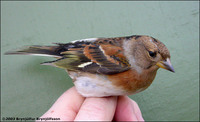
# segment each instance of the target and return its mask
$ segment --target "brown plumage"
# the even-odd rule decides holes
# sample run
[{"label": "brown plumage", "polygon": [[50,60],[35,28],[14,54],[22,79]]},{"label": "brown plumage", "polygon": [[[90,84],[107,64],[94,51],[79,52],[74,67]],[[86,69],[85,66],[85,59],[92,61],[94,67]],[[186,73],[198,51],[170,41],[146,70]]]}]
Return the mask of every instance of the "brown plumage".
[{"label": "brown plumage", "polygon": [[49,55],[57,58],[57,60],[43,63],[43,65],[50,65],[65,69],[69,74],[73,80],[78,92],[84,96],[89,97],[97,97],[108,96],[125,95],[137,93],[145,89],[150,86],[156,75],[157,70],[161,67],[170,71],[175,72],[170,62],[170,54],[167,48],[163,43],[158,40],[154,38],[149,36],[144,36],[134,35],[128,37],[106,38],[85,39],[81,40],[74,41],[70,43],[64,44],[56,42],[57,46],[29,46],[24,49],[16,51],[8,52],[5,54],[20,54],[43,55]]}]

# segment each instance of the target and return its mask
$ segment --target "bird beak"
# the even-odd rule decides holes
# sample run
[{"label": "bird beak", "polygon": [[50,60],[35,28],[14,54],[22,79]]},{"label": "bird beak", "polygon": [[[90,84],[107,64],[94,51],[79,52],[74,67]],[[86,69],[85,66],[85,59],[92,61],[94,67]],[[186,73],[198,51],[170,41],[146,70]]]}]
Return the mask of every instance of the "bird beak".
[{"label": "bird beak", "polygon": [[158,66],[161,68],[168,70],[172,72],[176,72],[175,71],[173,67],[169,58],[168,57],[166,61],[161,61],[156,64]]}]

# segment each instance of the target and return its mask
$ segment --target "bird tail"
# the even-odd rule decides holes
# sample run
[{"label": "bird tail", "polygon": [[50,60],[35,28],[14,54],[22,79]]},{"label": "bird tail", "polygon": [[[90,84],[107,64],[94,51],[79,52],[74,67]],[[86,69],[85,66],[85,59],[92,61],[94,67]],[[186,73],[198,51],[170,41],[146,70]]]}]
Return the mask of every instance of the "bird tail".
[{"label": "bird tail", "polygon": [[59,51],[59,46],[42,46],[34,45],[32,46],[27,46],[18,50],[13,51],[9,51],[4,54],[7,55],[29,55],[44,56],[59,57],[61,57],[61,55]]}]

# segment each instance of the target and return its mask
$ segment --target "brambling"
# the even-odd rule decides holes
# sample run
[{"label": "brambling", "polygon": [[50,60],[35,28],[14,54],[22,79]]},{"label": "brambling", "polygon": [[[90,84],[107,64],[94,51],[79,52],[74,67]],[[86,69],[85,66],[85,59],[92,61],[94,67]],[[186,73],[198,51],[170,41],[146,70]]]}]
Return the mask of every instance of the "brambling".
[{"label": "brambling", "polygon": [[42,65],[49,65],[65,69],[73,80],[74,83],[77,90],[82,96],[87,97],[95,97],[114,96],[135,94],[144,90],[150,86],[156,75],[158,69],[161,68],[174,72],[174,69],[170,61],[170,55],[169,51],[165,45],[161,42],[153,37],[147,36],[134,35],[126,37],[106,38],[95,38],[85,39],[73,41],[69,43],[55,43],[54,42],[55,46],[39,46],[35,45],[26,47],[20,50],[8,52],[4,54],[19,54],[28,55],[51,56],[57,58],[57,60],[42,63]]}]

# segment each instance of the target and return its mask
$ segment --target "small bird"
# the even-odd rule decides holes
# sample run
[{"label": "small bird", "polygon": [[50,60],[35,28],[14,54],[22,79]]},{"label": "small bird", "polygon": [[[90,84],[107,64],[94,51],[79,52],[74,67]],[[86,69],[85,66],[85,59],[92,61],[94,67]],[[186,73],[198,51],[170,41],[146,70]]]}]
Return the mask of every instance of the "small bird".
[{"label": "small bird", "polygon": [[168,49],[163,43],[156,39],[150,36],[142,35],[134,35],[125,37],[105,38],[95,38],[76,40],[66,44],[62,43],[54,43],[54,46],[37,46],[39,45],[28,46],[24,48],[19,50],[6,52],[5,54],[18,54],[27,55],[50,56],[55,57],[57,60],[42,63],[42,65],[49,65],[65,69],[68,73],[72,79],[78,92],[85,97],[98,97],[111,96],[128,95],[135,94],[144,90],[150,86],[154,79],[156,75],[158,69],[161,68],[174,72],[174,69],[170,61],[170,54]]}]

